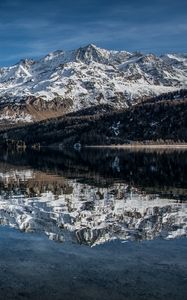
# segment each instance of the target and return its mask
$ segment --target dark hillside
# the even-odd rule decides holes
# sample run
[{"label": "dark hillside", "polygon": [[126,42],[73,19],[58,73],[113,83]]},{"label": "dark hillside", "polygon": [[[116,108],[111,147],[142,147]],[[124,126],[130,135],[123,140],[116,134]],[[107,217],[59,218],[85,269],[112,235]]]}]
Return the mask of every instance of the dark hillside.
[{"label": "dark hillside", "polygon": [[0,134],[1,144],[14,144],[21,145],[24,143],[27,145],[39,144],[43,146],[55,145],[58,146],[71,146],[77,143],[84,145],[121,144],[135,142],[143,143],[146,141],[150,141],[154,143],[162,143],[187,142],[187,98],[185,95],[181,96],[179,94],[171,99],[162,97],[156,100],[155,98],[148,100],[120,111],[113,111],[104,106],[101,110],[95,108],[70,114],[65,116],[47,120],[27,126],[2,131]]}]

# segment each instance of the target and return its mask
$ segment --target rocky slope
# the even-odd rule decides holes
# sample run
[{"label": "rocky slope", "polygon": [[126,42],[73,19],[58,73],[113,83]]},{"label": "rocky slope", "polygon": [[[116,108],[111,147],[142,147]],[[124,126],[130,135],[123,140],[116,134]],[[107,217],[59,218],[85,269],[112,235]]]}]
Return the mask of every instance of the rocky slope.
[{"label": "rocky slope", "polygon": [[117,109],[127,107],[140,99],[186,87],[187,81],[187,55],[183,54],[169,54],[161,56],[157,56],[152,54],[145,54],[137,52],[131,53],[124,51],[111,51],[98,48],[94,45],[90,45],[71,51],[58,51],[51,53],[37,61],[31,60],[22,60],[14,66],[8,67],[4,67],[0,69],[0,124],[8,126],[15,123],[31,122],[61,115],[65,113],[79,110],[88,107],[97,105],[108,104],[113,106]]},{"label": "rocky slope", "polygon": [[101,145],[122,144],[138,142],[141,143],[147,141],[155,143],[187,143],[187,91],[183,90],[172,94],[163,95],[158,97],[149,99],[125,109],[116,111],[109,106],[98,106],[73,113],[68,114],[64,116],[17,128],[0,131],[0,144],[9,147],[38,146],[67,147],[79,147],[89,145]]}]

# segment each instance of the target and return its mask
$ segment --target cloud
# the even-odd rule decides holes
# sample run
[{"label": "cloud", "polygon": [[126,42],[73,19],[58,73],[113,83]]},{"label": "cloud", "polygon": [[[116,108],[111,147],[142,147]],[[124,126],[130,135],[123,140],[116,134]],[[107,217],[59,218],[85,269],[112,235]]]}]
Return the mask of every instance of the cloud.
[{"label": "cloud", "polygon": [[125,49],[129,51],[138,50],[142,50],[154,52],[173,51],[177,49],[187,49],[187,43],[185,38],[187,31],[187,2],[183,0],[178,1],[176,0],[158,0],[153,2],[146,0],[139,1],[135,0],[128,1],[124,0],[118,0],[114,1],[106,0],[80,0],[76,2],[72,0],[67,1],[63,0],[42,0],[38,1],[34,0],[30,1],[26,0],[8,0],[0,3],[0,38],[1,42],[0,55],[0,64],[4,61],[12,63],[23,57],[34,57],[44,55],[53,50],[60,49],[72,49],[88,43],[95,43],[99,46],[116,49]]}]

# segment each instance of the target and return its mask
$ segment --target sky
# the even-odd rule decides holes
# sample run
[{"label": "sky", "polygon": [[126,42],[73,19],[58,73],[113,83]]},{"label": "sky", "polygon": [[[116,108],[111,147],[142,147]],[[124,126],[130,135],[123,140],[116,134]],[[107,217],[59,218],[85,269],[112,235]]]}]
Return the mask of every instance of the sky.
[{"label": "sky", "polygon": [[43,56],[52,51],[61,49],[70,50],[92,43],[102,48],[118,50],[149,52],[159,54],[171,52],[187,53],[187,0],[96,0],[7,0],[0,0],[0,66],[7,66],[15,63],[24,58],[38,58]]}]

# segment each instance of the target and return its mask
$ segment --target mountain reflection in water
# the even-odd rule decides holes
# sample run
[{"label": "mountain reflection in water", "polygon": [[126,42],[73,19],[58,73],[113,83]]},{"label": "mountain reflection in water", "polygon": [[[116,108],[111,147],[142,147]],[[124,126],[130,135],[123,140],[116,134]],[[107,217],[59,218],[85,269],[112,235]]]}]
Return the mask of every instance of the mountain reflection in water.
[{"label": "mountain reflection in water", "polygon": [[187,151],[169,151],[154,152],[114,150],[89,150],[79,151],[60,151],[32,151],[21,153],[11,152],[0,154],[0,219],[1,225],[8,225],[27,232],[41,232],[46,234],[50,239],[62,242],[71,242],[93,246],[115,239],[119,239],[123,241],[132,240],[146,240],[158,238],[170,239],[187,235],[187,194],[186,183],[187,179],[186,166]]}]

